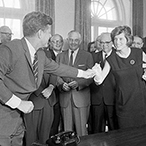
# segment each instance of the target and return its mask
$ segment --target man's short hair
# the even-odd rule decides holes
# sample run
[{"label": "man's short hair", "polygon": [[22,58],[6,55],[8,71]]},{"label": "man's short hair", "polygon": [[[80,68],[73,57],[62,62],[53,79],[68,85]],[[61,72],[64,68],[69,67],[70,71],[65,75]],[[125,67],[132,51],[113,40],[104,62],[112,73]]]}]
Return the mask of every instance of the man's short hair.
[{"label": "man's short hair", "polygon": [[47,25],[52,25],[53,22],[51,17],[47,15],[44,13],[38,11],[34,11],[34,12],[29,13],[24,17],[23,22],[23,31],[24,37],[27,36],[32,36],[36,34],[40,29],[43,30],[45,30],[47,27]]},{"label": "man's short hair", "polygon": [[59,36],[62,42],[63,42],[63,37],[59,34],[55,34],[51,37],[50,38],[50,42],[57,36]]}]

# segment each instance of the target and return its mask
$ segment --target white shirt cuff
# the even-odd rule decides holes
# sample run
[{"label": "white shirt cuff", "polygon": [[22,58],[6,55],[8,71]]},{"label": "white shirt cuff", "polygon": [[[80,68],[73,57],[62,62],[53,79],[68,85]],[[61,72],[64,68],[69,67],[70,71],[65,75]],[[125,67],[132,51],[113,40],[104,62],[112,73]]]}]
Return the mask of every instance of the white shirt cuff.
[{"label": "white shirt cuff", "polygon": [[78,72],[77,77],[79,78],[83,77],[83,73],[84,71],[80,69],[78,69]]},{"label": "white shirt cuff", "polygon": [[50,84],[49,83],[49,88],[50,86],[53,90],[54,89],[54,85]]},{"label": "white shirt cuff", "polygon": [[13,95],[5,104],[9,106],[14,109],[18,107],[21,102],[21,99],[16,96],[13,94]]}]

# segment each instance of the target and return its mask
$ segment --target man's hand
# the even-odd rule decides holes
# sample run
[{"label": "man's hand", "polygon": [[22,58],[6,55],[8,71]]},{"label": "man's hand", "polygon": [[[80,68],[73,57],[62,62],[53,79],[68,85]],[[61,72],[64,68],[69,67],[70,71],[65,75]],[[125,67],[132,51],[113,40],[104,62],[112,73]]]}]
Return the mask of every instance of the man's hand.
[{"label": "man's hand", "polygon": [[34,106],[32,102],[33,101],[27,101],[21,100],[21,101],[18,107],[17,108],[24,113],[29,113],[33,110]]},{"label": "man's hand", "polygon": [[68,84],[71,89],[76,89],[78,86],[78,82],[77,81],[73,81]]},{"label": "man's hand", "polygon": [[70,91],[71,88],[70,88],[68,83],[63,83],[62,88],[64,91]]},{"label": "man's hand", "polygon": [[93,78],[95,76],[96,72],[94,70],[90,69],[89,69],[85,71],[83,71],[83,77],[86,79]]},{"label": "man's hand", "polygon": [[142,66],[145,70],[146,68],[146,63],[143,63]]},{"label": "man's hand", "polygon": [[47,99],[49,98],[52,93],[52,92],[54,88],[51,86],[50,86],[46,88],[42,91],[43,96]]}]

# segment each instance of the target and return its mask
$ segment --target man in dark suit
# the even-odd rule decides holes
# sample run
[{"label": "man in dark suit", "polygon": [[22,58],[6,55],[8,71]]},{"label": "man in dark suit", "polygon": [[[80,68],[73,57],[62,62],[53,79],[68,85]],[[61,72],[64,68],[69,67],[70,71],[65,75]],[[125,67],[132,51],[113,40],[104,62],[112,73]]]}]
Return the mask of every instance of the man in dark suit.
[{"label": "man in dark suit", "polygon": [[[56,103],[54,106],[54,119],[52,125],[51,131],[50,132],[50,136],[57,134],[58,132],[63,130],[62,121],[61,111],[60,107],[59,98],[59,91],[57,87],[55,87],[54,91],[55,93],[57,102]],[[51,58],[54,60],[56,60],[56,56],[62,52],[62,48],[64,43],[63,38],[62,36],[58,34],[54,34],[50,39],[50,46]],[[48,54],[47,52],[49,51],[45,50],[46,54]]]},{"label": "man in dark suit", "polygon": [[[108,130],[113,130],[116,128],[115,113],[115,86],[114,78],[112,74],[112,72],[110,72],[110,73],[106,78],[102,84],[98,86],[93,82],[91,85],[91,111],[92,133],[105,132],[106,128],[106,126],[108,126]],[[110,35],[110,33],[102,33],[100,36],[100,42],[102,50],[100,52],[93,54],[93,57],[94,63],[98,63],[102,66],[100,67],[103,68],[105,59],[111,54],[112,50],[112,43]]]},{"label": "man in dark suit", "polygon": [[[45,144],[50,135],[50,133],[53,121],[54,115],[53,107],[56,105],[57,101],[56,96],[54,91],[53,91],[56,85],[56,82],[57,76],[51,75],[46,73],[46,71],[45,71],[42,78],[42,81],[38,89],[30,95],[29,100],[33,102],[34,106],[34,108],[32,112],[24,115],[26,124],[27,126],[25,136],[25,146],[30,146],[33,144]],[[47,52],[44,48],[45,53],[48,58],[51,58],[51,53],[48,49]]]},{"label": "man in dark suit", "polygon": [[[38,49],[46,46],[50,35],[50,26],[52,23],[52,19],[44,13],[38,12],[31,12],[24,17],[23,24],[23,31],[24,37],[20,40],[17,39],[0,46],[1,53],[0,54],[0,114],[0,146],[23,146],[24,127],[22,117],[21,118],[22,113],[29,113],[34,109],[34,105],[31,101],[27,101],[31,93],[35,91],[39,87],[42,80],[42,76],[45,69],[47,73],[52,73],[59,76],[80,77],[89,78],[94,76],[95,72],[91,70],[84,71],[63,65],[59,65],[52,60],[47,58],[43,50],[38,50]],[[33,63],[35,59],[35,65]]]},{"label": "man in dark suit", "polygon": [[[88,120],[90,105],[90,91],[89,86],[92,80],[90,79],[82,79],[68,78],[64,78],[58,77],[58,87],[60,87],[60,104],[63,118],[64,126],[64,130],[66,131],[70,130],[74,130],[74,124],[75,126],[75,130],[79,136],[82,136],[87,134],[87,129],[86,125]],[[75,31],[72,31],[68,33],[68,43],[69,49],[61,53],[57,56],[56,60],[58,63],[62,63],[68,65],[70,65],[79,69],[81,69],[85,70],[89,68],[92,68],[93,64],[93,60],[92,56],[89,52],[80,49],[81,40],[81,36],[79,32]]]}]

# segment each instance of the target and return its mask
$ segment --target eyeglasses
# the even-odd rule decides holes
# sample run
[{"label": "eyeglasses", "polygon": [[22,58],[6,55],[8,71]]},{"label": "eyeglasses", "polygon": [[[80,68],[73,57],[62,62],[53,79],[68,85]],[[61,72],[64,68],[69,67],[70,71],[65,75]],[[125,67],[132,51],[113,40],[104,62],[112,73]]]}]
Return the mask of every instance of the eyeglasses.
[{"label": "eyeglasses", "polygon": [[59,43],[60,44],[64,42],[60,40],[55,40],[57,41],[50,41],[54,44]]},{"label": "eyeglasses", "polygon": [[68,38],[69,42],[73,42],[78,43],[80,42],[80,39],[73,39],[69,38],[69,40]]},{"label": "eyeglasses", "polygon": [[108,45],[112,42],[110,41],[108,41],[104,42],[100,41],[101,46],[102,45],[106,44],[104,45]]},{"label": "eyeglasses", "polygon": [[9,35],[9,36],[13,35],[13,33],[1,32],[0,33],[2,34]]},{"label": "eyeglasses", "polygon": [[142,43],[138,42],[133,42],[134,45],[142,45]]}]

